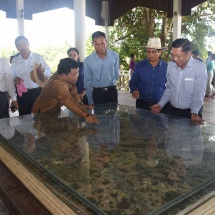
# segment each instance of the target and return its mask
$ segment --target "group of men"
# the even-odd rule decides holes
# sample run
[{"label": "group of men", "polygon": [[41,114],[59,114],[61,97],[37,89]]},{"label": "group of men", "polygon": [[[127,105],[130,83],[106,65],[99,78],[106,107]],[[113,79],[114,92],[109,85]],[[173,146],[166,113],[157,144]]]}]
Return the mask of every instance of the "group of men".
[{"label": "group of men", "polygon": [[130,81],[130,89],[133,97],[136,98],[136,107],[150,110],[155,113],[163,112],[172,115],[191,119],[200,123],[204,121],[202,118],[202,112],[203,102],[205,95],[208,76],[206,67],[204,63],[192,57],[191,46],[191,42],[187,39],[177,39],[172,43],[171,56],[171,61],[167,63],[160,59],[163,48],[161,46],[161,42],[159,38],[150,38],[146,47],[147,59],[143,60],[136,64],[133,75]]},{"label": "group of men", "polygon": [[[8,91],[12,101],[11,106],[13,106],[19,110],[19,115],[24,115],[41,112],[52,112],[59,111],[62,105],[64,105],[74,113],[84,118],[89,123],[98,123],[98,119],[94,115],[87,112],[86,108],[93,108],[93,105],[101,103],[111,102],[118,103],[118,98],[116,84],[119,74],[119,55],[115,52],[106,48],[107,41],[104,32],[97,31],[92,34],[92,42],[96,51],[87,57],[84,62],[84,86],[88,100],[89,105],[84,105],[77,93],[76,83],[79,76],[78,69],[78,64],[76,61],[69,58],[61,59],[58,65],[57,72],[51,76],[51,70],[41,55],[40,55],[29,50],[29,43],[26,37],[22,36],[18,36],[15,40],[15,45],[20,54],[13,58],[11,68],[10,67],[6,60],[2,59],[2,62],[6,64],[6,66],[1,66],[2,71],[7,75],[7,79],[2,76],[2,83],[8,81],[2,87],[0,96],[0,102],[4,101],[4,107],[0,104],[0,112],[7,114],[3,115],[0,115],[0,118],[9,117],[8,110],[8,102],[6,96],[6,91]],[[47,80],[45,85],[42,87],[37,79],[41,78],[43,75]]]},{"label": "group of men", "polygon": [[[8,91],[12,101],[12,105],[19,110],[19,115],[26,115],[31,113],[59,111],[63,104],[74,113],[84,118],[89,123],[98,123],[98,119],[93,115],[87,112],[86,108],[93,108],[93,105],[108,102],[118,103],[118,96],[116,86],[119,75],[119,55],[115,52],[106,48],[107,41],[104,32],[97,31],[92,34],[92,43],[96,51],[84,59],[84,87],[88,100],[89,105],[84,105],[77,94],[77,89],[75,85],[78,79],[78,63],[70,58],[61,59],[58,65],[57,72],[51,76],[51,70],[41,55],[30,51],[28,39],[23,36],[16,37],[15,43],[16,47],[20,54],[14,57],[12,61],[11,70],[9,64],[2,58],[0,62],[2,76],[0,76],[2,84],[0,90],[0,118],[8,117],[8,103],[6,99],[5,91]],[[161,42],[159,38],[150,38],[146,48],[147,58],[136,64],[130,83],[130,87],[132,95],[136,100],[136,107],[150,110],[155,113],[161,112],[178,116],[189,118],[196,121],[202,122],[202,107],[205,94],[207,79],[207,73],[205,64],[192,58],[191,53],[191,42],[186,39],[177,39],[172,44],[171,57],[172,61],[168,63],[161,59],[161,55],[164,47],[161,47]],[[39,82],[35,80],[35,75],[40,77],[41,75],[48,79],[42,89]],[[15,85],[18,93],[16,98]],[[4,75],[6,79],[3,79]]]}]

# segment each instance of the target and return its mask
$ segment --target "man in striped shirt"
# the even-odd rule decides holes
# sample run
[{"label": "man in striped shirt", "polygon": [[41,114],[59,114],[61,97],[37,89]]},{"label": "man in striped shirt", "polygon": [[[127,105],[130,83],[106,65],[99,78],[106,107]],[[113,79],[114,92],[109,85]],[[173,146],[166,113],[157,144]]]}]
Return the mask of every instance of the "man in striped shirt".
[{"label": "man in striped shirt", "polygon": [[203,102],[205,95],[207,80],[207,72],[205,64],[203,62],[197,61],[191,56],[191,42],[187,39],[176,39],[172,44],[172,50],[171,54],[172,60],[168,65],[167,70],[167,78],[166,89],[162,97],[159,102],[151,107],[152,112],[159,113],[166,103],[170,101],[170,105],[167,111],[167,114],[182,117],[188,118],[195,121],[201,122],[205,121],[202,118],[202,110]]}]

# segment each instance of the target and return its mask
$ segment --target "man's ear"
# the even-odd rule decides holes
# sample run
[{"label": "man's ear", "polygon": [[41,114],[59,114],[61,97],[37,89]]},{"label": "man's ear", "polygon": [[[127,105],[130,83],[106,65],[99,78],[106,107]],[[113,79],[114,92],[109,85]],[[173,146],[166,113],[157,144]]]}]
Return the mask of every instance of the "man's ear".
[{"label": "man's ear", "polygon": [[63,78],[61,79],[65,79],[66,78],[66,74],[62,73],[60,76]]}]

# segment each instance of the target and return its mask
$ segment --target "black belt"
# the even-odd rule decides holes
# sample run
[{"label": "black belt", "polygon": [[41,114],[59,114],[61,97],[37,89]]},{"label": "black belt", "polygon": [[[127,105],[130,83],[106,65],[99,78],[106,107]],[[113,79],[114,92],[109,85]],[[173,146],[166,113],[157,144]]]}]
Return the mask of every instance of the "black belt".
[{"label": "black belt", "polygon": [[107,87],[98,87],[100,88],[93,87],[93,89],[98,90],[108,91],[108,89],[115,88],[117,87],[115,86],[109,86]]},{"label": "black belt", "polygon": [[179,112],[185,112],[190,111],[190,108],[184,109],[176,108],[170,104],[170,107],[176,111]]},{"label": "black belt", "polygon": [[151,102],[147,102],[140,99],[136,99],[138,100],[144,104],[151,106],[155,104],[157,103],[155,102],[156,103]]}]

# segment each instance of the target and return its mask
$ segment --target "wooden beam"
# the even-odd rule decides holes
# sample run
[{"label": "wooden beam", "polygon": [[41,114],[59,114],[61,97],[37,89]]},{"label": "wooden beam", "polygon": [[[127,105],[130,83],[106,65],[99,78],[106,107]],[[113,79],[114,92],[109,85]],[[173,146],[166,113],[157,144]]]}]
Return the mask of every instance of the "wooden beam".
[{"label": "wooden beam", "polygon": [[76,215],[76,213],[58,198],[40,181],[29,171],[20,163],[12,156],[1,146],[0,147],[0,159],[7,167],[22,183],[44,206],[45,207],[54,215]]}]

